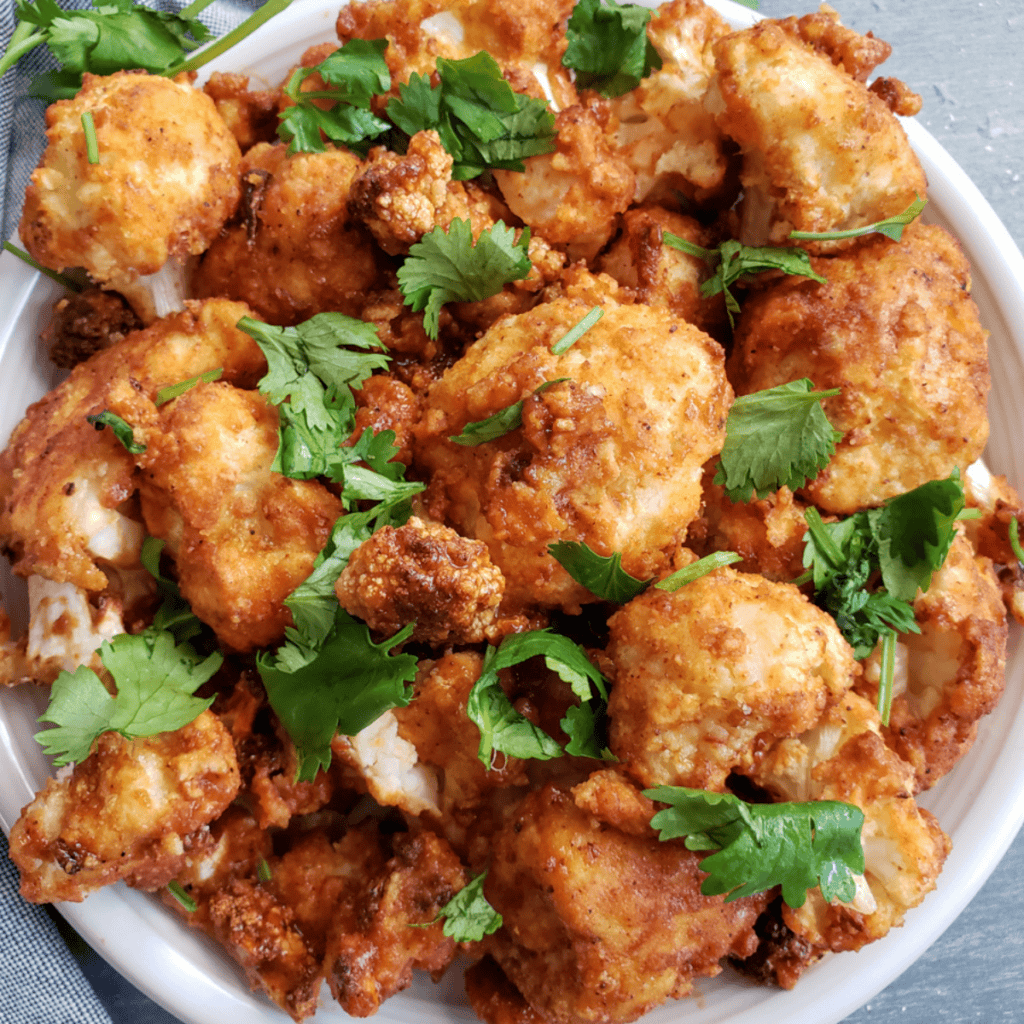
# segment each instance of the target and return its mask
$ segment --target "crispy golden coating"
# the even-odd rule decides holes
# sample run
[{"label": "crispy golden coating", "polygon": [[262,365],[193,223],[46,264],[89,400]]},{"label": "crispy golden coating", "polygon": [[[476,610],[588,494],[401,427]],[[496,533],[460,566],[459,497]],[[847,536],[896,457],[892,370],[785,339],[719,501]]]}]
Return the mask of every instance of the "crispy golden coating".
[{"label": "crispy golden coating", "polygon": [[395,434],[395,445],[399,450],[394,459],[408,465],[412,460],[412,438],[413,430],[421,415],[421,400],[408,385],[387,374],[376,374],[364,382],[361,388],[353,392],[357,408],[353,437],[359,437],[366,428],[376,433],[391,429]]},{"label": "crispy golden coating", "polygon": [[[811,890],[802,908],[782,908],[784,924],[808,944],[808,960],[816,959],[823,951],[856,950],[902,924],[906,910],[918,905],[935,884],[951,844],[929,812],[916,806],[913,796],[915,782],[913,769],[886,746],[880,734],[880,721],[873,705],[851,691],[816,726],[802,737],[780,740],[750,777],[781,800],[838,800],[856,805],[866,814],[862,834],[866,870],[851,904],[827,904],[818,889]],[[794,983],[800,969],[790,962],[785,976]]]},{"label": "crispy golden coating", "polygon": [[505,201],[513,213],[552,244],[566,250],[573,259],[591,259],[610,238],[616,226],[616,215],[625,211],[634,199],[635,175],[627,161],[616,152],[615,141],[608,128],[612,117],[607,102],[596,97],[590,105],[574,105],[556,114],[556,151],[525,159],[525,171],[494,170],[493,174]]},{"label": "crispy golden coating", "polygon": [[632,777],[645,786],[676,785],[720,791],[732,769],[750,769],[767,743],[806,731],[853,683],[858,671],[850,649],[831,617],[811,604],[795,587],[727,569],[716,570],[671,593],[652,588],[622,608],[609,621],[611,636],[608,652],[615,670],[608,710],[610,747]]},{"label": "crispy golden coating", "polygon": [[546,1018],[533,1009],[490,956],[486,956],[467,969],[465,976],[466,994],[474,1013],[486,1024],[546,1024]]},{"label": "crispy golden coating", "polygon": [[323,153],[301,153],[286,157],[286,146],[259,143],[247,152],[240,167],[244,193],[240,207],[241,221],[228,227],[207,251],[191,283],[197,296],[222,295],[247,302],[265,321],[280,325],[297,324],[322,311],[337,311],[357,316],[365,300],[365,293],[382,285],[383,259],[368,236],[351,217],[348,206],[350,188],[362,161],[351,152],[333,147]]},{"label": "crispy golden coating", "polygon": [[[604,316],[561,356],[549,350],[595,305],[591,295],[561,298],[495,324],[429,392],[423,420],[417,430],[417,462],[432,475],[427,501],[432,518],[447,521],[464,535],[484,540],[506,580],[506,604],[511,612],[530,606],[573,608],[594,598],[562,569],[547,552],[547,544],[560,539],[584,541],[603,556],[622,551],[624,569],[643,579],[667,566],[690,521],[699,512],[701,463],[721,449],[731,392],[723,374],[721,349],[711,338],[663,310],[603,300]],[[522,399],[522,428],[477,447],[459,446],[447,440],[470,422],[483,419]],[[570,380],[533,394],[542,383],[564,377]]]},{"label": "crispy golden coating", "polygon": [[292,480],[270,470],[278,448],[278,415],[259,392],[246,392],[219,382],[201,383],[160,408],[140,432],[148,448],[139,458],[142,508],[149,534],[164,540],[177,568],[180,590],[198,616],[215,630],[221,643],[232,650],[247,651],[279,641],[292,618],[283,601],[308,576],[341,511],[341,502],[316,480]]},{"label": "crispy golden coating", "polygon": [[673,0],[658,7],[648,25],[648,37],[663,60],[661,68],[642,80],[636,89],[610,101],[618,120],[616,131],[617,152],[628,161],[636,176],[634,202],[677,202],[675,192],[704,205],[727,206],[739,190],[732,147],[703,103],[715,68],[710,45],[730,32],[729,24],[701,0]]},{"label": "crispy golden coating", "polygon": [[548,786],[527,796],[506,828],[495,838],[493,858],[484,888],[487,899],[503,916],[505,926],[487,941],[488,950],[530,1006],[543,1020],[563,1024],[626,1022],[669,999],[687,995],[695,978],[720,973],[719,959],[731,952],[747,956],[756,944],[752,926],[767,901],[763,895],[724,903],[721,897],[702,897],[699,858],[680,843],[628,835],[606,826],[576,806],[569,792]]},{"label": "crispy golden coating", "polygon": [[[917,792],[932,787],[970,749],[975,739],[979,719],[994,710],[1004,688],[1007,633],[1006,616],[998,583],[990,559],[975,555],[965,535],[959,532],[941,569],[934,574],[929,589],[914,600],[914,616],[922,633],[901,635],[900,642],[905,648],[899,681],[895,686],[889,726],[882,731],[888,745],[915,769]],[[859,691],[871,701],[877,701],[878,653],[869,661]]]},{"label": "crispy golden coating", "polygon": [[448,527],[413,517],[403,527],[384,526],[354,551],[334,588],[342,608],[367,622],[371,629],[383,636],[391,636],[409,623],[416,623],[410,639],[435,645],[479,643],[495,633],[497,610],[504,592],[504,577],[491,562],[485,543],[461,537]]},{"label": "crispy golden coating", "polygon": [[830,463],[805,489],[812,503],[829,512],[845,514],[873,506],[959,468],[961,474],[980,456],[988,436],[986,401],[990,385],[986,341],[970,291],[969,267],[959,245],[943,228],[915,223],[907,228],[900,243],[879,236],[845,255],[811,261],[827,285],[789,276],[755,294],[744,304],[727,370],[739,395],[808,377],[818,389],[841,388],[841,394],[823,401],[823,409],[834,427],[844,434]]},{"label": "crispy golden coating", "polygon": [[[183,257],[204,251],[234,210],[240,196],[237,178],[240,155],[238,146],[210,98],[184,82],[138,72],[118,72],[108,77],[83,75],[83,87],[74,99],[57,101],[47,109],[47,148],[28,188],[19,232],[27,249],[41,263],[57,271],[82,265],[96,281],[118,288],[159,270],[169,257]],[[91,113],[98,145],[98,163],[89,163],[81,116]]]},{"label": "crispy golden coating", "polygon": [[180,871],[188,848],[207,841],[206,826],[227,808],[239,788],[239,772],[230,736],[213,714],[207,711],[178,731],[130,741],[111,731],[100,736],[93,753],[64,779],[51,779],[43,791],[25,808],[11,831],[11,856],[22,875],[21,894],[32,902],[81,901],[92,891],[121,879],[143,889],[159,889]]},{"label": "crispy golden coating", "polygon": [[243,153],[259,142],[271,142],[275,140],[278,121],[278,93],[273,90],[249,90],[249,76],[215,71],[203,85],[203,92],[213,100],[218,112],[231,132]]},{"label": "crispy golden coating", "polygon": [[136,565],[144,532],[134,513],[122,507],[135,491],[135,461],[108,429],[97,431],[85,418],[111,408],[132,424],[143,415],[160,389],[222,366],[223,379],[251,387],[267,369],[256,342],[233,326],[249,309],[236,303],[214,301],[206,303],[189,302],[186,309],[128,337],[76,367],[65,381],[29,409],[0,456],[0,540],[12,555],[15,571],[26,576],[35,573],[91,591],[101,591],[110,583],[110,567]]},{"label": "crispy golden coating", "polygon": [[[857,48],[839,24],[824,32],[820,19],[805,27],[799,20],[761,21],[751,28],[728,35],[714,45],[716,71],[707,101],[721,129],[739,144],[745,158],[741,178],[745,191],[741,240],[749,245],[784,244],[791,230],[828,231],[861,227],[901,212],[926,191],[926,178],[900,124],[885,103],[844,68],[847,58],[859,71],[866,66],[862,55],[853,56]],[[814,251],[833,251],[849,242],[803,242]]]}]

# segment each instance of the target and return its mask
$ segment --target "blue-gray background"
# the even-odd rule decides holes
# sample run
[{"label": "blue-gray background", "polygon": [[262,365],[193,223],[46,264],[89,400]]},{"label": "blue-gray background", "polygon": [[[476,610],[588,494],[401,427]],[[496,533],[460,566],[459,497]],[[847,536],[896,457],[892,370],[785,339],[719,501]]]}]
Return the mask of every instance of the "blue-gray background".
[{"label": "blue-gray background", "polygon": [[[870,30],[894,45],[894,55],[880,72],[901,78],[923,95],[924,107],[918,118],[961,165],[991,203],[1019,246],[1024,247],[1024,6],[1021,0],[833,0],[845,23],[863,32]],[[912,968],[848,1019],[846,1024],[1019,1024],[1024,1016],[1024,834],[1020,835],[993,876],[956,922]],[[115,1024],[174,1024],[175,1020],[128,985],[64,926],[65,939]],[[40,1005],[11,1017],[11,1004],[0,1004],[0,1024],[80,1024],[93,1018],[85,1013],[63,1018],[46,1016]],[[814,6],[789,0],[761,0],[761,12],[772,17],[806,13]],[[14,0],[0,0],[0,27],[10,23]],[[17,197],[10,195],[5,218],[10,225]],[[0,947],[0,957],[9,962],[10,950]],[[1,177],[7,150],[6,145],[0,155]],[[0,935],[18,941],[0,925]]]}]

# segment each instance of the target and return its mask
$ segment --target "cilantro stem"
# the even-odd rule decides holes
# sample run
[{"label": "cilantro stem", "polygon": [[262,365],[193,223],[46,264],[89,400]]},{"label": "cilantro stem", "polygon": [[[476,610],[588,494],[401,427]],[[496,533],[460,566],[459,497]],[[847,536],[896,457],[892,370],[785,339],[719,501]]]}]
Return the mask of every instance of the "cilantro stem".
[{"label": "cilantro stem", "polygon": [[45,275],[73,292],[78,293],[82,291],[82,286],[70,278],[41,265],[26,252],[6,240],[3,244],[3,248],[35,270]]},{"label": "cilantro stem", "polygon": [[292,0],[267,0],[267,2],[235,29],[216,40],[210,45],[192,56],[187,60],[173,66],[162,73],[165,77],[173,77],[182,72],[194,71],[219,56],[254,32],[270,19],[287,8]]},{"label": "cilantro stem", "polygon": [[192,913],[197,909],[197,905],[194,899],[188,894],[177,880],[173,880],[168,883],[167,888],[169,892],[181,905],[187,912]]},{"label": "cilantro stem", "polygon": [[600,307],[595,307],[561,338],[552,344],[550,350],[552,354],[559,355],[564,353],[604,316],[604,310]]},{"label": "cilantro stem", "polygon": [[898,242],[902,236],[903,228],[915,219],[921,213],[928,201],[915,194],[916,198],[904,211],[887,219],[857,228],[843,230],[823,232],[792,231],[788,237],[794,240],[840,240],[863,236],[877,231]]},{"label": "cilantro stem", "polygon": [[1019,562],[1024,564],[1024,551],[1021,546],[1019,538],[1019,527],[1017,518],[1013,517],[1009,525],[1009,541],[1014,554]]},{"label": "cilantro stem", "polygon": [[95,126],[91,111],[85,111],[81,116],[81,122],[85,136],[87,158],[89,165],[94,165],[99,163],[99,152]]},{"label": "cilantro stem", "polygon": [[183,9],[178,16],[183,19],[193,19],[215,0],[193,0],[193,2]]},{"label": "cilantro stem", "polygon": [[46,40],[47,34],[43,31],[34,31],[31,23],[22,21],[16,27],[9,43],[8,47],[0,61],[0,77],[24,55]]},{"label": "cilantro stem", "polygon": [[687,254],[701,259],[712,269],[718,266],[722,258],[720,250],[707,249],[685,239],[671,232],[663,231],[662,238],[665,244]]},{"label": "cilantro stem", "polygon": [[843,554],[824,528],[824,524],[817,509],[813,507],[807,507],[804,512],[804,518],[818,548],[830,562],[833,568],[837,569],[841,567],[846,560]]},{"label": "cilantro stem", "polygon": [[880,638],[881,642],[880,672],[877,707],[883,725],[888,727],[893,696],[893,684],[895,664],[896,634],[892,629],[882,631]]},{"label": "cilantro stem", "polygon": [[223,373],[223,368],[219,367],[161,389],[157,393],[154,404],[160,406],[180,396],[201,382],[212,382],[220,379]]},{"label": "cilantro stem", "polygon": [[706,556],[677,571],[654,585],[655,589],[673,592],[685,585],[715,570],[743,560],[742,556],[735,552],[719,551]]}]

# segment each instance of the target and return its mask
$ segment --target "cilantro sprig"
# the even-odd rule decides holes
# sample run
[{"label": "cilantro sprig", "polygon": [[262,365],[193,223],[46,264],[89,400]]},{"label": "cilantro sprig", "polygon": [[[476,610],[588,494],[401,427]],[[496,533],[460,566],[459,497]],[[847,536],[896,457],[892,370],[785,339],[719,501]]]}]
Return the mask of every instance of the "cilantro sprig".
[{"label": "cilantro sprig", "polygon": [[454,159],[452,175],[455,180],[475,178],[489,168],[523,171],[523,159],[555,150],[554,116],[544,101],[514,92],[493,57],[482,51],[463,60],[438,58],[436,64],[439,85],[431,86],[429,77],[414,72],[407,83],[399,85],[399,97],[389,101],[385,112],[392,123],[410,137],[422,130],[436,130],[443,146]]},{"label": "cilantro sprig", "polygon": [[895,241],[901,240],[905,227],[919,216],[929,201],[916,195],[915,200],[902,212],[891,217],[857,228],[843,230],[820,232],[792,231],[788,237],[795,240],[840,240],[865,236],[872,233],[880,233]]},{"label": "cilantro sprig", "polygon": [[631,4],[621,5],[612,0],[578,0],[566,28],[567,49],[562,59],[562,65],[576,71],[576,85],[581,89],[592,89],[609,98],[618,96],[635,89],[642,79],[662,66],[662,59],[647,37],[646,30],[652,14],[650,9]]},{"label": "cilantro sprig", "polygon": [[475,877],[449,901],[440,910],[432,921],[411,925],[415,927],[427,927],[443,920],[443,935],[459,942],[481,941],[484,937],[497,931],[503,924],[503,916],[492,907],[483,894],[483,885],[488,871],[484,871]]},{"label": "cilantro sprig", "polygon": [[738,397],[729,411],[726,427],[726,437],[714,482],[723,486],[727,497],[732,501],[749,502],[754,494],[760,499],[784,485],[795,491],[802,487],[830,462],[842,433],[834,429],[824,414],[821,404],[824,399],[840,394],[840,388],[814,392],[812,380],[805,378],[779,386]]},{"label": "cilantro sprig", "polygon": [[720,293],[724,295],[727,313],[731,324],[735,325],[735,317],[740,311],[740,305],[730,289],[738,281],[768,270],[778,270],[790,275],[807,277],[820,283],[827,283],[826,279],[813,270],[808,252],[800,247],[749,247],[731,238],[714,249],[707,249],[667,231],[662,234],[666,245],[703,260],[713,273],[701,286],[701,296],[710,297]]},{"label": "cilantro sprig", "polygon": [[[449,440],[462,446],[475,446],[498,439],[522,426],[522,413],[525,403],[524,399],[511,404],[482,420],[467,423],[458,435],[449,435]],[[555,385],[566,381],[570,378],[558,378],[543,383],[532,392],[535,397]]]},{"label": "cilantro sprig", "polygon": [[669,805],[650,820],[662,840],[684,837],[687,850],[716,851],[703,858],[699,867],[708,874],[701,886],[702,895],[726,895],[727,902],[781,886],[783,899],[789,907],[798,908],[804,905],[808,889],[819,887],[825,900],[850,902],[856,894],[856,875],[863,874],[865,865],[861,835],[864,813],[854,805],[835,801],[797,803],[747,804],[731,794],[665,786],[643,791],[646,797]]},{"label": "cilantro sprig", "polygon": [[146,445],[134,440],[134,428],[123,419],[109,410],[104,410],[98,414],[86,416],[86,420],[98,430],[109,428],[128,453],[136,455],[146,452]]},{"label": "cilantro sprig", "polygon": [[412,246],[397,275],[404,302],[417,312],[425,310],[424,327],[430,338],[437,339],[440,327],[439,318],[441,307],[451,301],[479,301],[499,293],[506,283],[527,278],[532,267],[528,252],[530,233],[527,227],[515,241],[515,230],[500,221],[482,232],[474,245],[470,221],[455,218],[446,231],[439,225]]}]

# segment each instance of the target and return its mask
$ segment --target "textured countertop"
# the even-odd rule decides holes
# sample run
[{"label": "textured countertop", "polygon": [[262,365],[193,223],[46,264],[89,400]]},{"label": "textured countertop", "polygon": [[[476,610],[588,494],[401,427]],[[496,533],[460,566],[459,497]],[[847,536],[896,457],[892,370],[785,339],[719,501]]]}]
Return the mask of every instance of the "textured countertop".
[{"label": "textured countertop", "polygon": [[[1024,247],[1024,4],[1017,0],[932,0],[928,3],[911,3],[906,0],[833,0],[845,23],[863,32],[869,30],[893,44],[895,54],[880,72],[902,79],[923,96],[924,106],[918,118],[965,170],[994,208],[1019,246]],[[847,1024],[948,1024],[1024,1022],[1024,833],[1020,834],[994,874],[948,931],[903,975],[847,1019]],[[140,994],[65,928],[65,937],[115,1024],[172,1024],[176,1020]],[[798,6],[791,0],[762,0],[761,12],[772,17],[806,13],[812,6]],[[0,1021],[9,1024],[1,1006]]]}]

